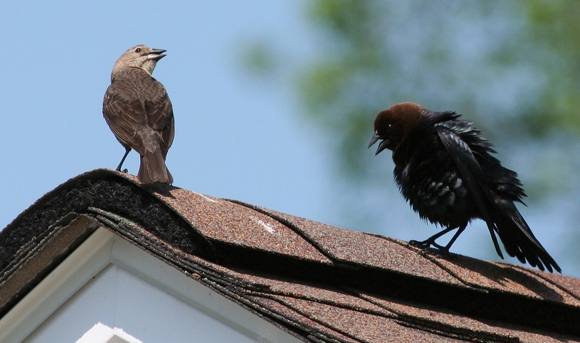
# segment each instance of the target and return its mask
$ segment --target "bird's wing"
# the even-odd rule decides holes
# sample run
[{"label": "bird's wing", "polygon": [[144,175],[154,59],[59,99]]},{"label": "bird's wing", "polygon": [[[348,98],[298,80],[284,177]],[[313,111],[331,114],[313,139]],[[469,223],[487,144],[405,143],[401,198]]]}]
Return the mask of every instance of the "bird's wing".
[{"label": "bird's wing", "polygon": [[119,77],[110,85],[105,94],[103,105],[103,114],[112,131],[121,143],[134,149],[142,155],[145,153],[146,148],[143,139],[150,140],[142,136],[157,132],[158,136],[157,141],[162,150],[164,157],[172,143],[174,134],[174,123],[172,105],[163,85],[149,76],[144,77],[137,72],[133,78],[123,78]]},{"label": "bird's wing", "polygon": [[473,154],[473,152],[467,143],[462,140],[460,136],[447,127],[442,125],[436,125],[435,129],[441,142],[454,161],[465,183],[467,188],[473,199],[480,213],[482,218],[487,224],[498,255],[503,258],[502,254],[496,239],[495,233],[497,229],[494,223],[493,216],[493,212],[495,211],[493,198],[490,190],[485,178],[483,170]]},{"label": "bird's wing", "polygon": [[160,146],[165,155],[172,144],[174,136],[174,118],[172,104],[163,85],[155,80],[151,80],[155,82],[151,84],[150,95],[151,100],[146,103],[147,120],[151,128],[160,133]]},{"label": "bird's wing", "polygon": [[141,143],[136,133],[146,122],[146,117],[144,111],[144,106],[137,101],[132,101],[123,94],[123,89],[117,84],[113,84],[106,90],[103,106],[103,114],[106,121],[118,140],[124,145],[132,148],[141,153],[142,153]]}]

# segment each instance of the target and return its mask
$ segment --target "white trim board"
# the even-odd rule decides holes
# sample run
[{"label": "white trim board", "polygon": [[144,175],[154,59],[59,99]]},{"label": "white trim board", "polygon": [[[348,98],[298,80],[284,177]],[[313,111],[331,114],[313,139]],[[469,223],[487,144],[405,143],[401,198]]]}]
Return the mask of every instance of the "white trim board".
[{"label": "white trim board", "polygon": [[111,328],[99,322],[96,324],[79,339],[74,343],[143,343],[143,342],[130,335],[119,328]]},{"label": "white trim board", "polygon": [[0,342],[21,342],[39,327],[69,299],[98,274],[112,265],[129,273],[141,280],[232,328],[253,340],[260,342],[300,342],[300,340],[193,279],[106,229],[100,227],[30,292],[9,312],[0,321]]}]

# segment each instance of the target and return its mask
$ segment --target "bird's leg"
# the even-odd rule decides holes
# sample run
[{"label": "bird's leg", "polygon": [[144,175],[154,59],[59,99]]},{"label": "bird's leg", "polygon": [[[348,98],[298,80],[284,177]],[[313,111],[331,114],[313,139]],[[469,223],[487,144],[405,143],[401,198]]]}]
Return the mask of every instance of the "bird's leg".
[{"label": "bird's leg", "polygon": [[[122,164],[123,164],[128,154],[131,150],[132,149],[128,147],[124,147],[126,148],[126,151],[119,164],[117,168],[116,169],[117,171],[121,171]],[[123,172],[127,173],[127,169],[126,168]]]},{"label": "bird's leg", "polygon": [[444,248],[443,250],[447,253],[448,253],[450,248],[455,241],[464,230],[465,230],[466,226],[467,225],[462,225],[464,226],[459,227],[456,233]]},{"label": "bird's leg", "polygon": [[[408,242],[412,245],[424,249],[432,246],[445,253],[448,253],[451,246],[460,234],[462,233],[466,226],[460,227],[456,226],[456,227],[451,226],[443,230],[423,241],[412,240]],[[435,240],[447,233],[455,229],[459,229],[457,233],[453,236],[451,240],[445,247],[435,242]]]}]

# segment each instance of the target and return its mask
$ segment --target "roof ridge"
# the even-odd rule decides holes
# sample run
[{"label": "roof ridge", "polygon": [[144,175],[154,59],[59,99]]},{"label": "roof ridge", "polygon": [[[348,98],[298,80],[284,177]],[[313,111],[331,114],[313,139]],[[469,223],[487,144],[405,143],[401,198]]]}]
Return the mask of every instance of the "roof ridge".
[{"label": "roof ridge", "polygon": [[[376,341],[378,337],[399,338],[384,330],[380,325],[408,332],[412,337],[428,337],[436,334],[475,340],[479,338],[500,342],[513,333],[514,337],[564,337],[580,334],[580,330],[574,323],[580,319],[580,279],[550,274],[514,265],[483,261],[455,254],[450,258],[444,258],[413,248],[403,241],[380,235],[349,230],[234,200],[212,197],[169,185],[160,191],[140,184],[133,176],[109,170],[96,170],[75,177],[46,194],[20,215],[0,235],[0,263],[2,274],[12,270],[19,259],[34,255],[35,244],[45,245],[43,238],[73,216],[87,216],[97,226],[101,225],[198,281],[302,339],[318,342]],[[319,319],[320,325],[280,302],[280,298]],[[419,333],[404,326],[420,329],[430,333]],[[359,327],[368,320],[369,329]]]}]

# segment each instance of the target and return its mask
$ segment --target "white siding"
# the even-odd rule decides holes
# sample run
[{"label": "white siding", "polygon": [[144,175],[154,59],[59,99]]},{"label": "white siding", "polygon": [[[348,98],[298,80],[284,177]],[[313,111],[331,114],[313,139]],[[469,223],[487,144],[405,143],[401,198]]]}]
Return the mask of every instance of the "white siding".
[{"label": "white siding", "polygon": [[296,338],[203,285],[169,265],[104,229],[99,229],[78,248],[7,314],[0,321],[0,342],[44,343],[49,342],[75,342],[98,323],[121,330],[144,343],[215,342],[300,342]]},{"label": "white siding", "polygon": [[108,326],[121,328],[126,332],[145,343],[186,342],[255,342],[228,326],[191,306],[163,292],[141,279],[114,265],[110,265],[71,298],[28,338],[24,342],[31,343],[60,342],[74,342],[97,323],[100,322]]}]

